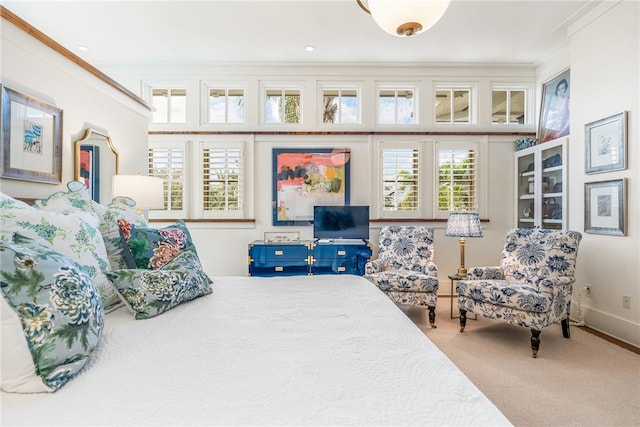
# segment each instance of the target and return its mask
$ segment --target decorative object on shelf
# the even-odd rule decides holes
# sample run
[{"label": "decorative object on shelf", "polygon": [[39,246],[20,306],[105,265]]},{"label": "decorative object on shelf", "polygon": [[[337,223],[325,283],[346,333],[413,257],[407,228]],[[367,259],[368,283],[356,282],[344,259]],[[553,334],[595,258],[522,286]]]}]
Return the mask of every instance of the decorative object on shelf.
[{"label": "decorative object on shelf", "polygon": [[529,218],[531,217],[532,211],[530,207],[526,207],[523,209],[522,216],[525,218]]},{"label": "decorative object on shelf", "polygon": [[522,138],[515,140],[516,150],[520,150],[528,148],[536,145],[537,144],[537,140],[536,138],[526,137],[527,138]]},{"label": "decorative object on shelf", "polygon": [[542,215],[543,213],[543,218],[548,219],[562,219],[562,205],[558,203],[554,198],[545,198],[542,206],[543,210]]},{"label": "decorative object on shelf", "polygon": [[300,243],[300,232],[264,232],[264,243]]},{"label": "decorative object on shelf", "polygon": [[466,277],[467,273],[467,270],[465,266],[465,248],[466,238],[478,238],[483,236],[483,234],[480,222],[479,214],[474,212],[450,212],[445,231],[445,236],[450,237],[459,237],[460,249],[460,266],[457,272],[458,276]]},{"label": "decorative object on shelf", "polygon": [[626,236],[626,178],[614,180],[585,183],[585,216],[584,220],[586,233],[622,236]]},{"label": "decorative object on shelf", "polygon": [[543,159],[543,168],[545,169],[562,165],[562,156],[559,152],[545,159]]},{"label": "decorative object on shelf", "polygon": [[589,174],[609,171],[626,169],[627,165],[626,160],[627,132],[627,112],[624,111],[608,117],[589,123],[585,125],[585,173]]},{"label": "decorative object on shelf", "polygon": [[62,110],[52,105],[4,86],[1,86],[2,110],[2,134],[1,138],[3,159],[2,178],[57,184],[61,183],[62,171]]},{"label": "decorative object on shelf", "polygon": [[570,134],[570,113],[569,108],[570,102],[570,71],[567,69],[543,84],[542,93],[542,99],[538,133],[538,140],[541,144]]},{"label": "decorative object on shelf", "polygon": [[273,153],[273,184],[272,193],[273,201],[273,226],[309,225],[313,219],[313,208],[317,205],[325,205],[340,206],[349,204],[350,160],[350,152],[349,148],[285,149],[274,148]]},{"label": "decorative object on shelf", "polygon": [[140,214],[143,210],[164,208],[164,183],[161,178],[150,176],[139,175],[114,175],[112,183],[112,197],[123,196],[133,199],[136,203],[136,208]]},{"label": "decorative object on shelf", "polygon": [[450,0],[396,0],[392,1],[388,0],[356,0],[361,9],[372,16],[377,25],[389,34],[400,37],[407,37],[420,34],[426,31],[438,22],[444,14],[449,6]]}]

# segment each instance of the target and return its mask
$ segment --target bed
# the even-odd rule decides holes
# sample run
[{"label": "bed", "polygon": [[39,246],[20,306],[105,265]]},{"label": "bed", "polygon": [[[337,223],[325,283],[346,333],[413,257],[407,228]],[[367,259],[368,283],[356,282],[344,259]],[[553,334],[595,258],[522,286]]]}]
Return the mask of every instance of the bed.
[{"label": "bed", "polygon": [[[372,283],[356,275],[329,275],[274,277],[214,277],[204,273],[184,222],[158,230],[146,226],[129,199],[122,207],[116,200],[106,207],[93,204],[85,190],[70,187],[69,193],[58,192],[33,207],[0,193],[2,352],[1,424],[41,426],[197,426],[206,425],[437,426],[509,426],[509,421],[397,306]],[[151,241],[158,248],[180,241],[181,249],[159,263],[158,252],[146,252]],[[28,286],[23,279],[34,271],[44,278]],[[147,249],[125,256],[123,251],[141,246]],[[149,242],[136,241],[141,234]],[[142,283],[151,283],[152,287],[137,287]]]}]

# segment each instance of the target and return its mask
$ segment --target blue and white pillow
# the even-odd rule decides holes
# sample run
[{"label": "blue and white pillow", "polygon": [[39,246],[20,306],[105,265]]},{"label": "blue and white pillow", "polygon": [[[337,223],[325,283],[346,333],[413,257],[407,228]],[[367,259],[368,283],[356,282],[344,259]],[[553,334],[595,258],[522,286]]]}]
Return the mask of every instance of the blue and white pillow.
[{"label": "blue and white pillow", "polygon": [[77,263],[52,249],[33,240],[17,234],[13,236],[16,243],[0,240],[0,288],[2,296],[2,352],[1,385],[4,392],[28,393],[56,391],[80,372],[87,362],[100,339],[104,324],[104,310],[98,290],[89,276]]},{"label": "blue and white pillow", "polygon": [[147,319],[161,314],[183,303],[212,293],[212,281],[203,270],[194,248],[190,246],[184,250],[177,256],[156,270],[140,269],[129,269],[115,270],[107,273],[118,289],[126,304],[134,314],[135,319]]}]

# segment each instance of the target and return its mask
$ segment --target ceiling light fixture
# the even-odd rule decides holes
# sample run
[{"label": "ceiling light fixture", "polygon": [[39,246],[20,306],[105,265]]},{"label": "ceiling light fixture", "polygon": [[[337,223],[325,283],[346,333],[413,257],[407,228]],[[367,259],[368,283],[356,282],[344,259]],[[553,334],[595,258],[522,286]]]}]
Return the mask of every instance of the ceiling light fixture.
[{"label": "ceiling light fixture", "polygon": [[[371,15],[376,23],[386,32],[392,35],[402,37],[406,37],[420,34],[430,28],[438,22],[444,14],[449,6],[450,0],[355,0],[359,6],[367,13]],[[366,1],[366,5],[362,2]]]},{"label": "ceiling light fixture", "polygon": [[306,47],[305,45],[305,49],[307,52],[311,52],[315,50],[315,46],[311,45],[307,45]]},{"label": "ceiling light fixture", "polygon": [[78,44],[77,49],[84,52],[89,51],[89,48],[87,46],[83,45],[79,45]]}]

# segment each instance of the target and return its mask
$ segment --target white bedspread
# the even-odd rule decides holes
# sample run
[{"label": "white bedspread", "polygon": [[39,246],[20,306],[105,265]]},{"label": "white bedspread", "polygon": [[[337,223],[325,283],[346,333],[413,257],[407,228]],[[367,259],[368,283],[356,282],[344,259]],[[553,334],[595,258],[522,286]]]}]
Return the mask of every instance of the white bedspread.
[{"label": "white bedspread", "polygon": [[56,393],[24,395],[1,393],[2,425],[196,426],[203,425],[353,425],[488,426],[509,425],[508,420],[393,303],[368,281],[357,276],[301,276],[277,278],[214,277],[214,293],[178,307],[150,320],[137,320],[124,308],[108,314],[102,342],[88,367]]}]

